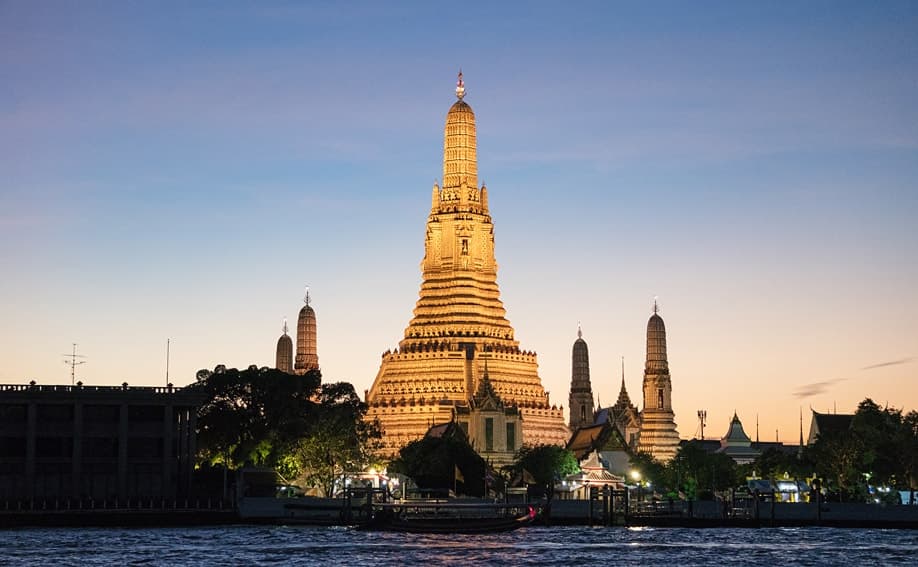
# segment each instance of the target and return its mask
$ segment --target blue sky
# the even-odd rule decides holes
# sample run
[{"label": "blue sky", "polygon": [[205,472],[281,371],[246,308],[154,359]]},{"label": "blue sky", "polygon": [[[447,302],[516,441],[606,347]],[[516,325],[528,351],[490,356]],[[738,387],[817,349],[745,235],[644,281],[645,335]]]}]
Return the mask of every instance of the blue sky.
[{"label": "blue sky", "polygon": [[[555,403],[567,405],[571,346],[580,320],[590,347],[595,392],[610,403],[618,392],[620,356],[633,399],[639,397],[645,321],[657,294],[668,326],[677,418],[683,436],[693,435],[695,409],[707,408],[712,430],[720,435],[735,408],[750,428],[757,412],[764,431],[778,428],[795,440],[799,407],[850,409],[866,395],[897,406],[918,407],[914,377],[918,354],[918,236],[913,219],[918,208],[918,8],[913,2],[697,3],[529,2],[525,3],[229,2],[0,2],[0,172],[0,358],[0,383],[64,383],[70,379],[60,357],[76,341],[89,362],[78,370],[87,383],[162,383],[166,337],[172,340],[171,376],[176,384],[189,382],[199,367],[269,365],[284,315],[293,320],[309,283],[319,319],[319,356],[326,378],[370,388],[382,352],[399,341],[417,297],[430,186],[441,175],[442,127],[460,65],[478,121],[479,179],[489,185],[503,300],[524,348],[539,351],[542,378]],[[816,394],[799,393],[813,383],[829,384]]]}]

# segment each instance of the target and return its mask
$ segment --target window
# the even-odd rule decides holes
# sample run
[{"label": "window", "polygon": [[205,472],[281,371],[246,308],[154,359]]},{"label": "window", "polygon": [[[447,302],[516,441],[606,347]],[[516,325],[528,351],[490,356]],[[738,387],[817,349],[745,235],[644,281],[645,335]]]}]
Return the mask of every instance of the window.
[{"label": "window", "polygon": [[658,396],[658,408],[663,410],[664,406],[664,390],[661,388],[657,390]]},{"label": "window", "polygon": [[485,451],[493,451],[494,431],[493,432],[494,427],[493,418],[485,418]]},{"label": "window", "polygon": [[467,255],[469,254],[468,245],[468,239],[463,238],[461,242],[461,254],[463,255]]},{"label": "window", "polygon": [[506,434],[507,444],[506,448],[509,452],[515,450],[515,424],[511,422],[506,424]]},{"label": "window", "polygon": [[586,420],[586,407],[585,405],[581,405],[580,412],[580,419],[581,423],[585,422]]}]

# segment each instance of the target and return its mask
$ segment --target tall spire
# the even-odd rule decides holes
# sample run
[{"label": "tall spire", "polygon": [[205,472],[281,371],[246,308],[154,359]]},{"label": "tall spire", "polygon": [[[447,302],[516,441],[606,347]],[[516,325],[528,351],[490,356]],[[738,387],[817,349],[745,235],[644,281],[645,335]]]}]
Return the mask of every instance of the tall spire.
[{"label": "tall spire", "polygon": [[[465,92],[464,81],[460,70],[456,90],[457,102],[453,104],[447,115],[444,136],[443,178],[442,185],[444,190],[458,189],[464,185],[469,188],[478,190],[477,172],[476,133],[475,116],[471,108],[464,100]],[[469,195],[455,195],[457,201],[460,197]],[[452,193],[447,193],[446,197],[453,197]]]},{"label": "tall spire", "polygon": [[572,370],[571,387],[569,397],[569,426],[574,428],[593,424],[594,409],[589,367],[589,357],[587,344],[582,337],[582,329],[578,321],[577,338],[574,343],[572,350]]},{"label": "tall spire", "polygon": [[291,337],[288,334],[288,328],[286,316],[283,323],[283,334],[278,340],[276,348],[276,359],[275,368],[287,373],[293,373],[293,345]]},{"label": "tall spire", "polygon": [[305,305],[301,309],[298,317],[296,351],[294,369],[296,373],[303,374],[310,370],[318,368],[316,314],[310,304],[311,299],[308,286],[307,285],[304,300]]},{"label": "tall spire", "polygon": [[800,410],[799,427],[799,434],[798,459],[801,459],[803,455],[804,440],[803,433],[803,422],[802,407],[801,405]]},{"label": "tall spire", "polygon": [[621,368],[622,372],[621,381],[621,386],[619,396],[614,408],[619,411],[622,411],[631,405],[631,400],[626,388],[624,366],[624,356],[621,356]]},{"label": "tall spire", "polygon": [[662,318],[659,314],[659,307],[655,297],[652,315],[647,322],[646,349],[646,358],[643,385],[643,408],[641,414],[641,428],[639,438],[639,450],[646,452],[663,461],[668,461],[675,456],[679,441],[672,406],[672,387],[667,358],[666,329]]},{"label": "tall spire", "polygon": [[[537,353],[521,350],[503,304],[497,280],[498,265],[495,258],[494,224],[488,210],[487,191],[478,185],[476,146],[476,117],[466,100],[464,77],[457,78],[457,100],[452,98],[443,124],[443,178],[430,189],[430,212],[427,218],[419,295],[413,313],[396,350],[383,353],[376,379],[366,394],[368,422],[378,420],[382,434],[380,453],[390,459],[410,440],[422,437],[428,428],[427,421],[444,423],[469,403],[476,390],[475,379],[483,361],[487,360],[487,380],[482,377],[478,384],[491,384],[509,406],[518,408],[521,419],[515,440],[533,444],[565,444],[569,437],[562,408],[552,405],[538,375]],[[470,427],[470,438],[479,435]]]}]

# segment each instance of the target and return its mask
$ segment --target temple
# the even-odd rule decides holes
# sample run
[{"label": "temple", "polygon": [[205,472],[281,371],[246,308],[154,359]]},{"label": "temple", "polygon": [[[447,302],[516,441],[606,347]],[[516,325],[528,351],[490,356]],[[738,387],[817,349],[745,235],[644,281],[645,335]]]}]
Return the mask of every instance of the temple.
[{"label": "temple", "polygon": [[293,374],[293,345],[291,337],[288,334],[288,328],[286,318],[283,327],[283,334],[278,340],[276,350],[276,361],[275,368],[289,374]]},{"label": "temple", "polygon": [[309,289],[307,288],[304,300],[305,304],[298,314],[296,352],[294,370],[295,374],[304,374],[311,370],[319,368],[317,349],[317,342],[316,315],[314,310],[310,305]]},{"label": "temple", "polygon": [[577,337],[572,349],[572,369],[571,388],[569,398],[569,425],[572,430],[578,427],[592,424],[594,420],[594,406],[589,367],[589,356],[587,344],[582,337],[582,331],[578,325]]},{"label": "temple", "polygon": [[[486,387],[506,408],[518,408],[522,422],[521,441],[527,444],[564,444],[569,434],[561,408],[552,405],[539,377],[536,353],[521,350],[500,298],[494,249],[494,228],[489,210],[487,187],[478,186],[475,115],[465,100],[465,86],[460,72],[456,90],[457,101],[449,108],[445,123],[442,186],[432,186],[431,206],[427,222],[420,294],[412,317],[397,348],[383,353],[379,372],[365,399],[369,407],[367,419],[379,421],[383,434],[381,454],[392,457],[408,442],[422,437],[431,425],[453,420],[461,408],[475,408],[475,398],[488,367],[490,387]],[[492,433],[508,439],[511,431]]]},{"label": "temple", "polygon": [[640,428],[638,450],[649,454],[661,461],[666,462],[672,459],[678,450],[679,440],[672,407],[672,387],[668,364],[665,325],[658,312],[658,307],[655,300],[652,314],[647,325],[646,358],[643,385],[643,407],[640,417]]}]

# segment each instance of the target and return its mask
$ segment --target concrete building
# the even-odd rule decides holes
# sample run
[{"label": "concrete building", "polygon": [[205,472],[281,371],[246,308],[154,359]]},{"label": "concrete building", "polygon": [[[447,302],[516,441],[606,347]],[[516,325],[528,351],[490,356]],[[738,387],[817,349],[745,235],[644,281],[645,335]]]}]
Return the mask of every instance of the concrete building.
[{"label": "concrete building", "polygon": [[196,411],[203,401],[199,395],[171,387],[87,386],[38,386],[34,382],[28,385],[0,385],[0,501],[108,500],[167,499],[182,497],[189,493],[196,449]]}]

